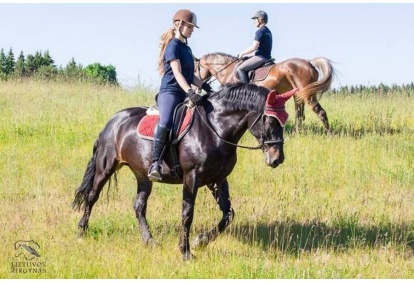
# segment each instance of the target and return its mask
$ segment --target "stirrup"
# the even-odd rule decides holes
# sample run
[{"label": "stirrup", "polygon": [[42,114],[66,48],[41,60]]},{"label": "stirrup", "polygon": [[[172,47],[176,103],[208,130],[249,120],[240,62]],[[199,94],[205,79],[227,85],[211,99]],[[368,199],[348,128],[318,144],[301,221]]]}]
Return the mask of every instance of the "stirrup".
[{"label": "stirrup", "polygon": [[147,178],[148,177],[150,181],[154,182],[158,182],[162,180],[162,175],[161,170],[162,172],[162,166],[158,163],[157,162],[152,164],[148,172]]}]

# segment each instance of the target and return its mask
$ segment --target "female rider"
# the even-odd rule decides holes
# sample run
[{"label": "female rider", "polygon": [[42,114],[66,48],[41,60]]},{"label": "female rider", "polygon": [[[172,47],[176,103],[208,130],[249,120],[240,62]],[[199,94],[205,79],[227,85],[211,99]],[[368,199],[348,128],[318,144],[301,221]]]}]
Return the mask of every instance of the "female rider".
[{"label": "female rider", "polygon": [[258,29],[255,34],[255,37],[253,43],[250,47],[239,53],[238,57],[241,58],[245,55],[249,54],[255,51],[254,56],[248,59],[241,64],[237,69],[237,73],[241,82],[245,83],[249,83],[248,75],[248,71],[255,69],[259,67],[266,61],[271,58],[272,44],[272,34],[266,25],[268,21],[268,15],[263,11],[258,11],[252,18],[254,21],[255,25]]},{"label": "female rider", "polygon": [[155,132],[154,141],[154,148],[152,162],[148,172],[148,176],[151,181],[162,181],[161,167],[164,149],[168,138],[168,134],[171,128],[173,113],[176,106],[184,101],[187,95],[194,106],[203,104],[203,97],[197,94],[191,87],[192,84],[206,91],[207,93],[212,92],[212,88],[194,75],[194,61],[191,49],[187,44],[187,40],[193,33],[194,27],[198,28],[196,15],[189,10],[183,9],[176,12],[173,18],[173,27],[167,30],[161,37],[159,61],[158,68],[162,77],[160,90],[157,99],[159,110],[160,119]]}]

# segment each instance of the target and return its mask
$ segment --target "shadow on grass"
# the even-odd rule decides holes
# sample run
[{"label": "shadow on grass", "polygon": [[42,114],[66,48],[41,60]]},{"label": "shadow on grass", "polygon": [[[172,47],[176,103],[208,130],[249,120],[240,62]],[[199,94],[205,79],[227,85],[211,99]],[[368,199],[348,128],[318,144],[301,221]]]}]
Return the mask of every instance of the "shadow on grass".
[{"label": "shadow on grass", "polygon": [[[379,123],[375,123],[367,125],[357,126],[350,124],[344,124],[339,121],[333,121],[331,124],[331,132],[328,134],[331,136],[345,136],[352,137],[358,139],[363,137],[367,135],[377,135],[381,136],[386,135],[394,135],[398,134],[407,133],[411,135],[413,134],[413,130],[409,128],[395,128],[389,125],[391,124]],[[320,122],[316,122],[306,123],[302,124],[299,133],[296,132],[293,124],[288,122],[285,127],[286,133],[292,135],[296,134],[307,135],[327,135],[325,129]]]},{"label": "shadow on grass", "polygon": [[261,247],[263,250],[276,249],[285,252],[295,254],[301,251],[310,251],[322,248],[325,249],[331,249],[340,251],[354,248],[371,247],[382,247],[390,245],[396,245],[408,248],[414,251],[414,226],[388,223],[380,226],[369,226],[371,227],[360,226],[355,223],[349,222],[340,223],[329,226],[322,222],[315,220],[304,223],[300,223],[289,220],[285,222],[277,222],[269,224],[260,223],[256,224],[242,224],[236,225],[229,229],[229,233],[237,239],[242,242]]}]

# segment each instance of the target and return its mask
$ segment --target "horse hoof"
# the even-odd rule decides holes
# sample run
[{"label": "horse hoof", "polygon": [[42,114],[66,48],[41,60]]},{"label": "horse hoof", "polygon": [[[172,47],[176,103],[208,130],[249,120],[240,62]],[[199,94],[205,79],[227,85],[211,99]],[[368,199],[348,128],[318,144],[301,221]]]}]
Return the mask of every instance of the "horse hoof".
[{"label": "horse hoof", "polygon": [[79,229],[78,238],[83,238],[85,234],[87,229],[85,228],[80,227]]},{"label": "horse hoof", "polygon": [[209,240],[207,234],[208,233],[201,233],[203,234],[199,234],[193,241],[192,246],[195,248],[203,248],[207,246],[209,242]]},{"label": "horse hoof", "polygon": [[155,247],[159,246],[159,243],[155,240],[152,238],[150,239],[149,239],[146,241],[145,242],[146,245],[150,247]]},{"label": "horse hoof", "polygon": [[183,255],[183,260],[188,262],[189,261],[195,259],[195,256],[190,252],[186,253]]}]

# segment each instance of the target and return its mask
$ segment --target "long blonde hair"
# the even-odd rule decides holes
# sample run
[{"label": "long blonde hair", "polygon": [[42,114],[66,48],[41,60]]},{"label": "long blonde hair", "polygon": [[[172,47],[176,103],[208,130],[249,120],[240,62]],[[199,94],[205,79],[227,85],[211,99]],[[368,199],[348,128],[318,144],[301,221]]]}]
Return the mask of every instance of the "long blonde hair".
[{"label": "long blonde hair", "polygon": [[163,58],[165,50],[168,44],[175,36],[175,27],[171,27],[173,28],[169,28],[166,32],[165,31],[162,35],[160,39],[161,40],[160,45],[160,50],[158,64],[158,69],[161,76],[164,75],[164,67]]}]

